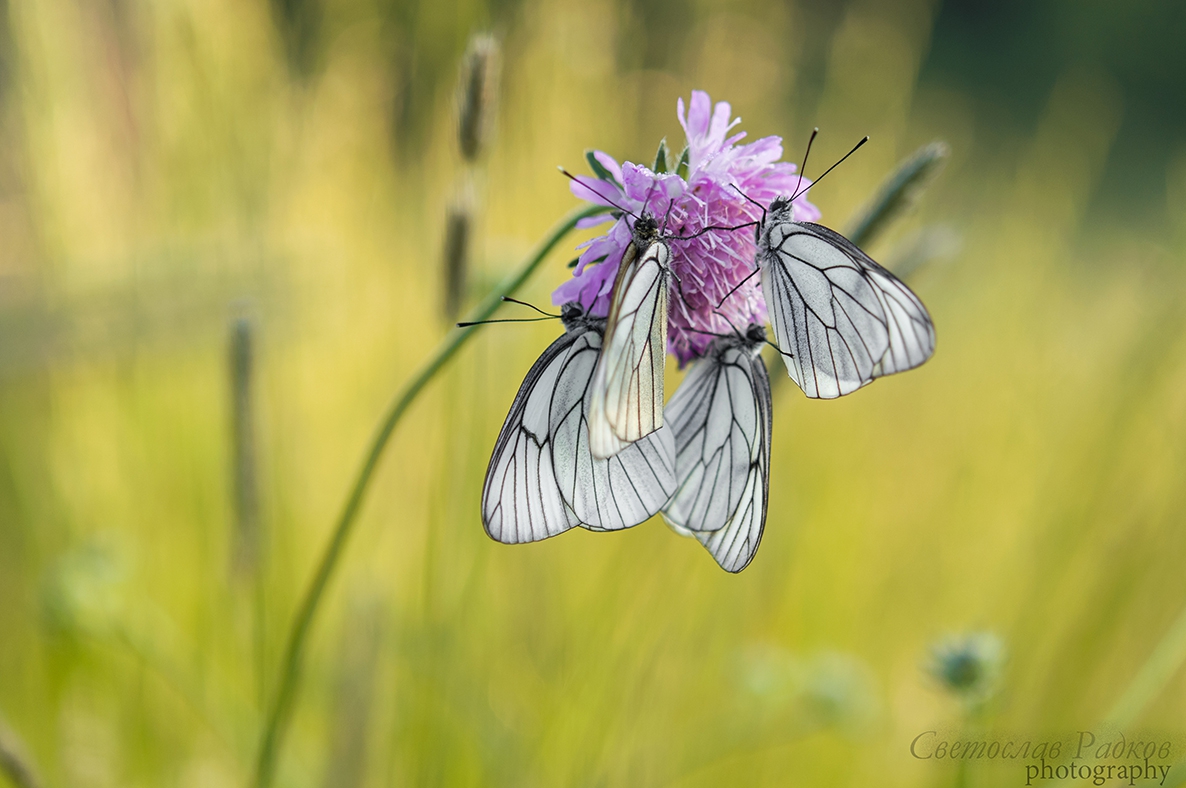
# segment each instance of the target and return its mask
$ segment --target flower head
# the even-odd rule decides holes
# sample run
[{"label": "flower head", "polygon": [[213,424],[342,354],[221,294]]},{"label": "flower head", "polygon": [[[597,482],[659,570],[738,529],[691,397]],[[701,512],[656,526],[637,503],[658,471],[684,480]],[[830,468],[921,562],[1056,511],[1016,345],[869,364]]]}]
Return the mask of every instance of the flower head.
[{"label": "flower head", "polygon": [[[768,205],[778,196],[789,196],[811,183],[797,174],[795,164],[782,161],[782,138],[770,136],[742,146],[743,132],[728,136],[740,119],[732,119],[730,105],[722,101],[713,106],[707,93],[694,91],[687,111],[681,98],[676,110],[688,142],[675,172],[660,173],[628,161],[621,164],[600,150],[593,154],[601,177],[578,176],[571,185],[573,195],[593,203],[625,209],[638,218],[646,214],[656,219],[671,251],[672,289],[668,334],[669,350],[683,363],[703,355],[715,335],[766,321],[766,308],[756,276],[743,284],[717,309],[717,305],[755,269],[755,243],[752,229],[719,229],[755,222],[762,216],[759,205]],[[613,220],[609,230],[585,244],[573,277],[553,293],[554,304],[577,301],[594,315],[606,315],[617,269],[632,236],[633,217],[604,215],[582,221],[585,228]],[[802,196],[792,203],[795,221],[818,221],[819,211]]]},{"label": "flower head", "polygon": [[973,702],[986,699],[995,692],[1005,657],[1004,644],[996,634],[989,632],[977,632],[961,636],[948,637],[933,646],[927,670],[943,687],[959,697]]}]

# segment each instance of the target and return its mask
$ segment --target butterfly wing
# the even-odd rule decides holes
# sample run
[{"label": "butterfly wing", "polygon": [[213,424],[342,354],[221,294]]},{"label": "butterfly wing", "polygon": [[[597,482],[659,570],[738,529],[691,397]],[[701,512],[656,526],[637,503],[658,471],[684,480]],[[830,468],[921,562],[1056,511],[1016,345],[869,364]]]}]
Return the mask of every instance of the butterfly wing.
[{"label": "butterfly wing", "polygon": [[660,510],[675,489],[675,450],[671,429],[662,426],[606,459],[596,459],[590,448],[590,430],[587,414],[593,395],[592,379],[601,349],[601,338],[596,331],[587,331],[574,344],[568,354],[552,399],[550,420],[553,437],[552,452],[556,479],[565,503],[583,525],[594,530],[617,530],[644,522]]},{"label": "butterfly wing", "polygon": [[813,224],[809,226],[824,239],[842,249],[861,264],[881,301],[886,317],[889,336],[888,349],[874,370],[874,378],[909,370],[922,364],[933,355],[936,339],[934,324],[926,308],[918,297],[896,276],[873,260],[854,244],[843,236],[824,226]]},{"label": "butterfly wing", "polygon": [[658,240],[639,254],[633,243],[623,258],[614,287],[602,351],[593,374],[591,399],[588,410],[591,450],[595,458],[608,458],[663,425],[664,368],[667,340],[667,317],[669,293],[669,248]]},{"label": "butterfly wing", "polygon": [[719,353],[711,353],[693,367],[668,405],[668,423],[675,433],[678,488],[664,510],[665,517],[679,532],[697,537],[726,571],[739,572],[750,563],[761,540],[767,510],[772,410],[768,375],[761,357],[735,345]]},{"label": "butterfly wing", "polygon": [[922,303],[903,283],[840,234],[816,224],[783,221],[763,229],[759,263],[762,269],[762,285],[772,326],[790,376],[810,398],[835,398],[852,392],[878,377],[918,366],[933,354],[935,339],[933,323]]},{"label": "butterfly wing", "polygon": [[558,534],[579,524],[579,520],[565,504],[555,478],[549,422],[549,413],[554,390],[565,382],[561,375],[570,350],[583,334],[570,331],[553,342],[532,366],[518,392],[498,438],[488,468],[482,494],[482,513],[485,530],[495,540],[509,544],[537,541]]}]

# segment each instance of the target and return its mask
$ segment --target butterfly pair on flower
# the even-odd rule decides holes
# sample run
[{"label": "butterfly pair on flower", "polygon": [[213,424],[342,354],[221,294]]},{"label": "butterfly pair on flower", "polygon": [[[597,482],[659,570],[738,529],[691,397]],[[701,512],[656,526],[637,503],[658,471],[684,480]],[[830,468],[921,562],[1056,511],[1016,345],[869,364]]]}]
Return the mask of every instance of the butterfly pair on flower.
[{"label": "butterfly pair on flower", "polygon": [[[536,541],[578,526],[594,530],[617,530],[639,524],[660,511],[676,531],[696,537],[726,571],[738,572],[750,563],[761,539],[767,510],[772,412],[767,372],[760,355],[767,314],[788,372],[809,397],[830,398],[849,393],[879,377],[919,365],[933,353],[934,330],[923,304],[898,280],[839,234],[812,222],[819,214],[803,196],[809,184],[781,159],[781,141],[772,137],[738,147],[728,104],[711,105],[706,94],[696,92],[686,117],[681,99],[678,113],[689,140],[674,173],[667,173],[663,147],[653,168],[618,163],[598,152],[590,160],[598,177],[573,179],[576,195],[617,209],[610,231],[588,243],[573,278],[556,292],[566,330],[539,358],[522,384],[496,444],[483,489],[482,510],[486,532],[502,543]],[[667,349],[692,367],[670,401],[664,404],[663,368]],[[663,231],[653,217],[663,215]]]}]

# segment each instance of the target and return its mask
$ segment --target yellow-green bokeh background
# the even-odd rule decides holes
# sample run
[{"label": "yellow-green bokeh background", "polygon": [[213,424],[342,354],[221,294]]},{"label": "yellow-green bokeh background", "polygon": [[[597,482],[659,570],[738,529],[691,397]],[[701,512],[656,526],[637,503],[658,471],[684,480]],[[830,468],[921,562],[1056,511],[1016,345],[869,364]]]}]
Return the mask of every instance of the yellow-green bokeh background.
[{"label": "yellow-green bokeh background", "polygon": [[[836,402],[807,401],[791,384],[777,388],[769,521],[757,560],[739,577],[722,573],[699,546],[654,521],[622,534],[571,533],[535,546],[501,547],[483,534],[477,502],[488,453],[524,371],[558,329],[552,324],[487,328],[424,393],[390,445],[312,636],[297,712],[280,761],[279,784],[294,786],[480,786],[950,785],[956,768],[909,757],[909,740],[926,729],[961,730],[962,707],[923,673],[929,645],[952,631],[993,630],[1009,649],[1000,694],[978,723],[1005,736],[1067,738],[1104,720],[1186,605],[1186,137],[1181,131],[1183,96],[1141,89],[1171,83],[1182,56],[1161,45],[1176,4],[1144,2],[1115,23],[1116,46],[1093,47],[1086,31],[1113,28],[1108,3],[940,4],[924,0],[817,3],[577,0],[428,3],[345,0],[5,0],[0,6],[0,712],[49,786],[222,786],[248,783],[265,698],[274,690],[287,627],[384,407],[444,334],[440,263],[445,211],[466,180],[453,133],[453,82],[469,34],[493,29],[505,47],[497,135],[469,186],[478,217],[471,276],[474,304],[574,202],[554,166],[582,167],[586,147],[645,162],[662,136],[681,142],[674,102],[699,87],[731,103],[751,136],[783,134],[795,159],[811,126],[822,128],[813,161],[832,161],[864,133],[874,140],[812,193],[827,222],[841,229],[895,163],[928,140],[946,139],[954,154],[916,211],[868,250],[891,263],[920,231],[939,229],[949,251],[910,280],[935,317],[940,345],[931,363]],[[266,536],[258,573],[234,569],[228,326],[242,316],[255,327],[260,514]],[[1185,736],[1186,677],[1175,669],[1130,729]],[[539,304],[566,275],[573,237],[522,293]],[[973,764],[967,785],[1022,785],[1021,765]],[[1107,59],[1114,47],[1142,66]]]}]

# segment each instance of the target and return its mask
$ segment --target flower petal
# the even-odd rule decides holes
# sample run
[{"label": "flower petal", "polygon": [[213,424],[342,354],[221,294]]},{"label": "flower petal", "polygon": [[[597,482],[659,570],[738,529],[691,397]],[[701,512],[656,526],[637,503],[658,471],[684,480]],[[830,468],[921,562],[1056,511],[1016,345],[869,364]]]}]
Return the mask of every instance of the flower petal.
[{"label": "flower petal", "polygon": [[693,91],[688,116],[688,123],[685,129],[690,144],[697,138],[702,137],[708,131],[710,115],[711,101],[709,95],[703,91]]},{"label": "flower petal", "polygon": [[714,109],[708,134],[708,139],[716,143],[720,144],[724,142],[725,136],[730,128],[740,122],[740,118],[730,124],[731,110],[731,105],[727,102],[722,101],[717,103]]},{"label": "flower petal", "polygon": [[593,150],[593,157],[612,175],[619,184],[622,183],[622,172],[621,167],[615,159],[605,152],[598,150]]},{"label": "flower petal", "polygon": [[577,221],[575,227],[578,229],[588,229],[615,219],[611,213],[603,213],[592,216],[582,218]]}]

